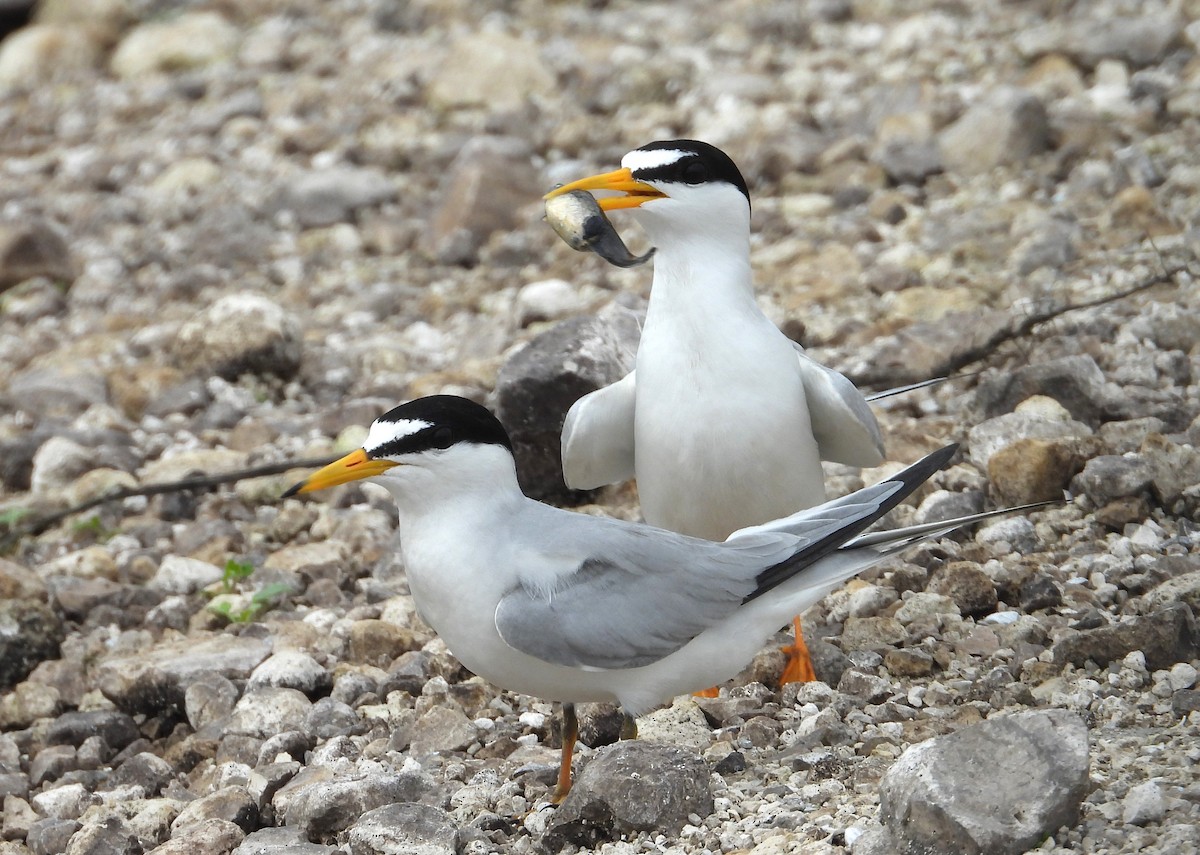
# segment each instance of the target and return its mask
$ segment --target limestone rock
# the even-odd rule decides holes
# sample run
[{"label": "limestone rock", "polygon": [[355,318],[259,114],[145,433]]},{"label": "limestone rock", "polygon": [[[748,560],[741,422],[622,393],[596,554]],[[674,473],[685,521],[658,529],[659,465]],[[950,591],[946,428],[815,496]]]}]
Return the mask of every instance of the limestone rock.
[{"label": "limestone rock", "polygon": [[143,23],[129,32],[117,47],[111,59],[111,68],[116,77],[133,78],[159,72],[175,72],[208,65],[230,56],[235,49],[239,38],[239,29],[214,12],[199,11],[185,13],[168,20]]},{"label": "limestone rock", "polygon": [[623,834],[645,831],[668,834],[676,833],[693,813],[706,818],[713,810],[708,770],[703,761],[694,753],[675,747],[633,741],[620,742],[599,750],[578,776],[570,792],[553,817],[542,843],[553,852],[568,844],[590,847]]},{"label": "limestone rock", "polygon": [[880,816],[901,852],[933,855],[1018,855],[1032,848],[1063,825],[1074,825],[1088,787],[1088,738],[1086,726],[1076,714],[1062,710],[1046,710],[996,717],[959,731],[922,742],[907,749],[885,775],[880,784]]},{"label": "limestone rock", "polygon": [[938,140],[944,162],[948,171],[966,174],[984,172],[999,165],[1019,162],[1046,149],[1050,139],[1050,128],[1045,108],[1033,92],[1016,87],[1003,86],[986,93],[953,123],[941,131]]},{"label": "limestone rock", "polygon": [[494,231],[518,226],[520,207],[535,201],[536,194],[529,191],[539,185],[527,142],[513,137],[484,136],[473,139],[464,146],[447,169],[437,192],[437,204],[430,216],[424,237],[424,246],[438,261],[449,264],[473,264],[479,250]]},{"label": "limestone rock", "polygon": [[456,851],[457,832],[455,824],[449,814],[437,807],[409,802],[380,806],[367,812],[349,829],[348,838],[352,855],[453,855]]},{"label": "limestone rock", "polygon": [[263,296],[251,293],[234,293],[220,299],[182,326],[174,345],[175,356],[184,368],[204,375],[213,374],[232,380],[244,373],[274,374],[284,378],[292,377],[299,367],[301,355],[300,326],[296,319],[275,302]]}]

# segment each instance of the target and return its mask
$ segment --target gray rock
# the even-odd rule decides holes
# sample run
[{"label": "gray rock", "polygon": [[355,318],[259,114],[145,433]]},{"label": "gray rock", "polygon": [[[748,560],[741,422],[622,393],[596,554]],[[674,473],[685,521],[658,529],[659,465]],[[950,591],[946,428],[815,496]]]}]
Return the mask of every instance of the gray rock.
[{"label": "gray rock", "polygon": [[1098,508],[1120,498],[1139,496],[1150,488],[1155,474],[1154,469],[1148,461],[1137,455],[1122,456],[1104,455],[1089,460],[1081,472],[1072,479],[1071,486],[1074,491],[1086,495]]},{"label": "gray rock", "polygon": [[1063,600],[1062,591],[1054,580],[1042,574],[1036,574],[1021,584],[1018,593],[1018,603],[1024,612],[1031,613],[1039,609],[1052,608],[1059,606]]},{"label": "gray rock", "polygon": [[1013,265],[1019,275],[1026,276],[1041,268],[1060,269],[1076,259],[1078,254],[1075,244],[1078,229],[1076,225],[1055,219],[1049,219],[1033,234],[1023,239],[1013,251],[1012,256]]},{"label": "gray rock", "polygon": [[310,697],[327,692],[332,687],[332,677],[313,657],[301,651],[289,650],[276,653],[263,662],[251,673],[249,687],[270,686],[297,689]]},{"label": "gray rock", "polygon": [[136,723],[129,715],[115,710],[94,710],[79,712],[68,712],[58,717],[48,729],[46,739],[48,744],[66,744],[78,747],[91,736],[99,735],[109,747],[116,751],[122,750],[140,736]]},{"label": "gray rock", "polygon": [[47,818],[38,820],[32,824],[26,837],[26,843],[34,855],[58,855],[66,851],[66,847],[70,839],[81,826],[78,821],[71,819],[63,819]]},{"label": "gray rock", "polygon": [[184,710],[188,721],[194,730],[198,731],[208,725],[223,719],[231,714],[239,698],[239,692],[234,683],[224,676],[215,672],[205,672],[197,675],[189,682],[184,693]]},{"label": "gray rock", "polygon": [[0,221],[0,292],[37,276],[44,276],[68,285],[74,280],[76,275],[68,244],[58,229],[40,218],[29,217],[16,221]]},{"label": "gray rock", "polygon": [[1143,825],[1161,820],[1166,812],[1166,803],[1160,786],[1151,780],[1130,789],[1123,800],[1122,805],[1122,819],[1126,824],[1135,825]]},{"label": "gray rock", "polygon": [[[277,794],[275,800],[277,815],[282,815],[286,825],[301,828],[309,839],[322,838],[350,827],[365,813],[388,804],[418,801],[430,791],[431,783],[425,776],[414,773],[375,773],[359,777],[311,781],[300,774]],[[281,799],[284,806],[283,811],[279,810]]]},{"label": "gray rock", "polygon": [[953,123],[939,133],[938,141],[947,170],[963,174],[977,174],[1003,164],[1018,163],[1045,150],[1050,142],[1050,127],[1045,109],[1038,97],[1028,90],[1010,86],[1002,86],[987,92]]},{"label": "gray rock", "polygon": [[1200,710],[1200,690],[1185,689],[1174,691],[1171,701],[1172,712],[1177,716],[1182,718],[1192,713]]},{"label": "gray rock", "polygon": [[38,816],[24,799],[16,796],[8,796],[3,801],[3,806],[0,815],[0,840],[17,840],[26,838],[31,827],[37,820]]},{"label": "gray rock", "polygon": [[878,650],[884,650],[907,639],[908,634],[901,622],[894,617],[877,617],[849,618],[845,621],[841,637],[841,644],[843,652]]},{"label": "gray rock", "polygon": [[1063,636],[1051,647],[1055,663],[1081,665],[1090,660],[1101,666],[1123,659],[1128,653],[1137,650],[1144,654],[1147,668],[1153,669],[1168,668],[1177,662],[1188,661],[1200,654],[1200,640],[1191,611],[1184,603],[1174,603],[1152,614],[1140,615],[1118,623]]},{"label": "gray rock", "polygon": [[383,172],[375,169],[342,166],[295,175],[279,188],[268,203],[268,210],[274,213],[283,210],[291,211],[302,227],[308,228],[328,226],[341,222],[351,222],[357,211],[395,199],[398,191],[391,179]]},{"label": "gray rock", "polygon": [[46,783],[55,781],[62,777],[66,772],[76,770],[80,768],[74,747],[67,745],[50,745],[37,752],[30,762],[29,771],[29,780],[34,787],[38,787]]},{"label": "gray rock", "polygon": [[32,368],[14,376],[8,386],[7,397],[14,408],[41,418],[58,417],[74,417],[93,404],[107,402],[107,388],[103,375],[81,370],[64,371],[52,368]]},{"label": "gray rock", "polygon": [[1109,397],[1103,372],[1091,356],[1071,356],[1030,365],[1011,372],[995,372],[984,376],[976,388],[975,405],[985,418],[991,418],[1011,411],[1021,402],[1034,395],[1042,395],[1055,399],[1069,412],[1072,418],[1089,425],[1098,424],[1107,410]]},{"label": "gray rock", "polygon": [[966,615],[981,615],[989,613],[994,610],[998,599],[995,585],[991,578],[974,562],[952,562],[945,565],[935,572],[927,587],[927,591],[948,596],[956,603],[961,614]]},{"label": "gray rock", "polygon": [[80,828],[71,838],[63,855],[142,855],[143,847],[127,821],[115,810],[105,808],[97,811],[89,811]]},{"label": "gray rock", "polygon": [[456,852],[457,830],[449,814],[437,807],[410,802],[382,806],[366,813],[349,829],[348,838],[352,855],[452,855]]},{"label": "gray rock", "polygon": [[274,734],[303,728],[313,705],[302,692],[293,689],[262,686],[244,694],[235,706],[225,725],[225,732],[264,739]]},{"label": "gray rock", "polygon": [[219,818],[202,819],[181,829],[172,830],[172,838],[151,850],[152,855],[225,855],[235,850],[244,840],[245,832],[235,823]]},{"label": "gray rock", "polygon": [[259,812],[256,802],[244,786],[228,786],[186,804],[172,823],[172,833],[176,834],[195,825],[215,819],[232,823],[244,831],[254,830],[259,824]]},{"label": "gray rock", "polygon": [[182,594],[193,593],[221,579],[223,575],[222,569],[206,561],[175,555],[168,555],[163,558],[155,575],[149,584],[157,589],[171,593]]},{"label": "gray rock", "polygon": [[879,703],[890,697],[893,693],[893,686],[889,681],[881,677],[854,669],[848,669],[843,674],[837,686],[837,690],[842,693],[856,696],[868,703]]},{"label": "gray rock", "polygon": [[418,719],[412,730],[410,753],[417,757],[438,752],[450,752],[464,749],[473,741],[478,738],[477,728],[462,712],[442,706],[432,706]]},{"label": "gray rock", "polygon": [[0,803],[7,796],[12,795],[24,799],[28,797],[30,788],[30,782],[28,776],[22,772],[16,771],[14,772],[0,772]]},{"label": "gray rock", "polygon": [[1140,457],[1148,461],[1153,471],[1152,480],[1153,491],[1164,507],[1170,508],[1191,489],[1200,483],[1200,454],[1191,444],[1178,444],[1162,434],[1150,434],[1141,445]]},{"label": "gray rock", "polygon": [[501,369],[497,381],[497,414],[512,438],[520,482],[526,494],[545,501],[578,502],[588,494],[569,490],[563,480],[560,452],[562,426],[570,406],[582,396],[622,379],[632,368],[641,331],[635,313],[615,305],[601,314],[567,320],[539,335],[511,357]]},{"label": "gray rock", "polygon": [[914,523],[919,524],[956,518],[980,512],[983,508],[985,499],[984,494],[977,490],[967,490],[960,492],[944,490],[935,490],[925,497],[920,504],[914,517]]},{"label": "gray rock", "polygon": [[244,373],[276,375],[285,379],[291,378],[299,368],[302,351],[301,330],[298,321],[274,301],[255,293],[240,292],[224,296],[182,326],[172,346],[176,358],[184,368],[204,376],[214,374],[231,380]]},{"label": "gray rock", "polygon": [[1161,61],[1180,40],[1183,32],[1183,21],[1173,13],[1149,13],[1135,17],[1109,16],[1088,17],[1073,21],[1053,20],[1038,28],[1032,28],[1018,34],[1016,40],[1017,49],[1028,58],[1050,53],[1064,54],[1087,68],[1093,68],[1104,59],[1117,59],[1138,67],[1150,65]]},{"label": "gray rock", "polygon": [[0,601],[0,688],[7,688],[25,679],[40,662],[59,658],[60,643],[64,637],[64,629],[61,619],[43,604],[30,600]]},{"label": "gray rock", "polygon": [[1195,312],[1173,302],[1152,302],[1129,321],[1126,327],[1129,333],[1138,339],[1153,341],[1161,350],[1177,350],[1189,353],[1200,341],[1200,319]]},{"label": "gray rock", "polygon": [[96,799],[81,783],[71,783],[43,791],[31,797],[31,804],[43,816],[60,819],[78,819]]},{"label": "gray rock", "polygon": [[1152,610],[1160,609],[1177,602],[1186,604],[1195,612],[1200,611],[1200,570],[1190,572],[1184,572],[1163,582],[1147,593],[1142,598],[1145,608]]},{"label": "gray rock", "polygon": [[183,708],[186,686],[196,677],[205,672],[217,672],[228,678],[246,678],[254,668],[269,655],[271,646],[268,640],[246,636],[219,635],[210,637],[194,636],[184,641],[160,643],[151,650],[103,660],[96,667],[96,685],[119,709],[134,714],[139,713],[154,714],[166,708]]},{"label": "gray rock", "polygon": [[45,493],[68,486],[81,475],[96,468],[97,462],[93,451],[66,437],[56,436],[47,439],[38,449],[33,458],[30,482],[32,491],[36,493]]},{"label": "gray rock", "polygon": [[56,715],[62,706],[62,700],[59,692],[55,687],[31,681],[26,681],[18,684],[13,691],[0,696],[0,729],[4,730],[28,727],[41,719],[49,719]]},{"label": "gray rock", "polygon": [[600,749],[577,777],[571,791],[554,814],[542,843],[553,852],[569,844],[590,847],[625,834],[648,831],[670,835],[678,832],[691,814],[706,818],[714,809],[709,783],[709,769],[697,755],[676,747],[634,741],[621,742]]},{"label": "gray rock", "polygon": [[488,237],[495,231],[511,229],[518,225],[520,207],[533,201],[530,188],[538,186],[538,175],[532,164],[532,153],[527,142],[519,138],[483,136],[470,140],[461,150],[445,172],[436,196],[438,202],[429,219],[424,236],[425,247],[438,261],[448,264],[472,264]]},{"label": "gray rock", "polygon": [[268,827],[249,833],[231,855],[338,855],[342,850],[335,847],[308,842],[301,829],[290,827]]},{"label": "gray rock", "polygon": [[320,739],[327,739],[364,731],[365,724],[356,711],[347,704],[329,697],[324,697],[316,701],[306,715],[303,729]]},{"label": "gray rock", "polygon": [[147,797],[155,796],[174,779],[175,772],[171,764],[155,754],[147,752],[140,752],[126,760],[113,772],[108,781],[108,789],[114,789],[125,786],[136,786],[141,788]]},{"label": "gray rock", "polygon": [[1034,847],[1060,827],[1074,825],[1088,787],[1088,737],[1086,725],[1075,714],[1061,710],[1025,712],[993,718],[951,734],[928,740],[907,749],[880,781],[880,816],[901,852],[934,855],[1016,855]]}]

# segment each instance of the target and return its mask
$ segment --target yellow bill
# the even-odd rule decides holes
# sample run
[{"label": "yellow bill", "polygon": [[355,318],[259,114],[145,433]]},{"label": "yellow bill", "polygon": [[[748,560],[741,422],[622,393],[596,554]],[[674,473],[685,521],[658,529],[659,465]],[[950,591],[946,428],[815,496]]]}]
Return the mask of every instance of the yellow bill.
[{"label": "yellow bill", "polygon": [[388,460],[368,458],[365,449],[358,449],[329,464],[293,486],[283,493],[283,498],[302,493],[306,493],[377,475],[399,464]]},{"label": "yellow bill", "polygon": [[573,191],[580,190],[588,191],[601,190],[620,192],[627,195],[606,197],[596,199],[601,209],[607,211],[637,207],[652,199],[665,198],[665,194],[647,184],[640,182],[633,178],[631,170],[626,167],[610,172],[592,176],[558,187],[546,194],[543,198],[548,199]]}]

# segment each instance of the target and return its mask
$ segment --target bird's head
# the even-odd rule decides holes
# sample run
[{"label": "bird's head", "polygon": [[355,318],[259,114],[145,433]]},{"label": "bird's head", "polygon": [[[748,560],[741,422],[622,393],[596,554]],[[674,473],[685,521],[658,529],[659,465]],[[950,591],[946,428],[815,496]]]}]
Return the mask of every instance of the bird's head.
[{"label": "bird's head", "polygon": [[[285,492],[285,497],[370,478],[397,494],[414,481],[439,484],[449,492],[461,487],[471,488],[490,479],[506,486],[513,464],[511,439],[497,418],[482,406],[464,398],[450,395],[438,395],[417,399],[401,405],[379,417],[371,425],[363,447],[346,455],[314,473]],[[423,498],[428,498],[428,492],[422,488]]]},{"label": "bird's head", "polygon": [[750,201],[746,182],[731,158],[710,143],[681,139],[652,142],[626,154],[619,170],[588,177],[559,187],[547,194],[547,199],[573,190],[614,191],[619,194],[596,199],[603,211],[631,210],[656,244],[670,240],[673,232],[686,237],[699,232],[749,231]]}]

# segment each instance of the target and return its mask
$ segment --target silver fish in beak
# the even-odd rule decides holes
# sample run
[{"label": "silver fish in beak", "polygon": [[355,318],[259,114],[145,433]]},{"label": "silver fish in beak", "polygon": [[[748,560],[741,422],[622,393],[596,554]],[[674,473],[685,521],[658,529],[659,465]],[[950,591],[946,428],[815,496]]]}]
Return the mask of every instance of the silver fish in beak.
[{"label": "silver fish in beak", "polygon": [[586,191],[576,190],[547,198],[545,202],[545,219],[559,236],[576,251],[594,252],[615,266],[626,268],[645,263],[653,256],[655,249],[651,248],[645,255],[635,256],[630,252],[595,198]]}]

